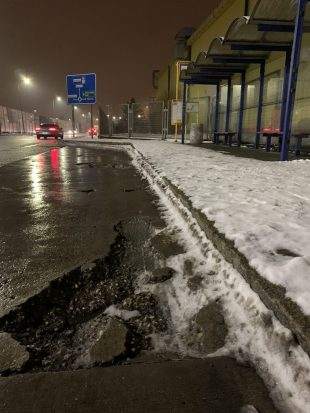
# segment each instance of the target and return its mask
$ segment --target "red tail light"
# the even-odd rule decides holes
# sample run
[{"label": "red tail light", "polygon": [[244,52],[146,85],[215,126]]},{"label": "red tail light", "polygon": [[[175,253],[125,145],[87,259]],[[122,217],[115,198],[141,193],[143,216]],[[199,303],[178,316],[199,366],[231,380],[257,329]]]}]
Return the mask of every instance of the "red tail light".
[{"label": "red tail light", "polygon": [[48,129],[50,130],[48,131],[54,131],[58,130],[54,127],[52,127]]},{"label": "red tail light", "polygon": [[42,129],[40,127],[36,127],[35,130],[36,131],[40,131]]}]

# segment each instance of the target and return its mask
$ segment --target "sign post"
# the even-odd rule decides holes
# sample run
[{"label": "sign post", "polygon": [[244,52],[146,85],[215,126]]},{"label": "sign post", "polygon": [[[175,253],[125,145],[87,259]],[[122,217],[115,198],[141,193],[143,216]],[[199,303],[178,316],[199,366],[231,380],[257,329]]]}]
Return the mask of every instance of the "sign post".
[{"label": "sign post", "polygon": [[[72,119],[75,129],[74,105],[81,105],[85,104],[87,105],[91,105],[91,136],[93,139],[93,114],[92,105],[96,104],[96,73],[88,73],[86,74],[73,74],[67,75],[66,79],[67,91],[67,101],[68,105],[72,105],[72,109],[73,113]],[[74,128],[73,133],[74,137],[75,130]]]}]

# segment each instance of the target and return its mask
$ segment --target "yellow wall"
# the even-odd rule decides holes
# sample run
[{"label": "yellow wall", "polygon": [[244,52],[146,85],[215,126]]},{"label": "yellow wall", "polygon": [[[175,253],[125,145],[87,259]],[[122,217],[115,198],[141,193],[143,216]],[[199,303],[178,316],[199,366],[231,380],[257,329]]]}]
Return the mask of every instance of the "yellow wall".
[{"label": "yellow wall", "polygon": [[237,18],[242,16],[244,12],[244,0],[236,0],[232,1],[230,0],[223,3],[223,6],[218,8],[197,31],[189,40],[189,44],[191,45],[192,49],[192,60],[194,61],[198,55],[201,51],[205,51],[209,48],[210,44],[215,37],[224,36],[226,32],[233,20]]}]

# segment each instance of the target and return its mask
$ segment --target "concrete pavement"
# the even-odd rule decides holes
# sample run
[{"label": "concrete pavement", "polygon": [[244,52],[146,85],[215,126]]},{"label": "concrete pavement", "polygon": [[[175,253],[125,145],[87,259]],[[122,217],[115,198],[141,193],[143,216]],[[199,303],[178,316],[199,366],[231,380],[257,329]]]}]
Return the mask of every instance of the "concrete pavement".
[{"label": "concrete pavement", "polygon": [[203,360],[168,361],[159,363],[137,364],[111,367],[102,369],[98,368],[73,372],[45,373],[12,377],[0,380],[0,411],[7,413],[113,413],[124,412],[128,413],[149,412],[228,413],[240,413],[243,406],[253,404],[260,413],[272,413],[276,412],[262,382],[252,369],[238,365],[233,359],[225,358],[211,358]]}]

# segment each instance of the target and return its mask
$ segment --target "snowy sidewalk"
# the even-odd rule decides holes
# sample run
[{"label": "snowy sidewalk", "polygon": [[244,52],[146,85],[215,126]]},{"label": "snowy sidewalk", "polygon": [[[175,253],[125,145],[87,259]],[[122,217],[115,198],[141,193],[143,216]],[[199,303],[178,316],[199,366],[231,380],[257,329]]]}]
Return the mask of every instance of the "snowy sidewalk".
[{"label": "snowy sidewalk", "polygon": [[214,221],[215,227],[234,243],[236,248],[248,259],[250,265],[271,282],[285,287],[289,297],[299,304],[305,314],[310,315],[310,161],[304,160],[281,163],[277,162],[267,162],[231,156],[203,148],[160,141],[136,141],[131,141],[135,147],[161,175],[166,177],[187,195],[194,207],[202,211],[208,219]]}]

